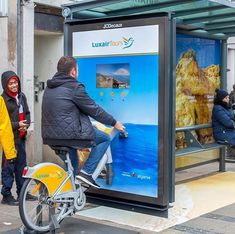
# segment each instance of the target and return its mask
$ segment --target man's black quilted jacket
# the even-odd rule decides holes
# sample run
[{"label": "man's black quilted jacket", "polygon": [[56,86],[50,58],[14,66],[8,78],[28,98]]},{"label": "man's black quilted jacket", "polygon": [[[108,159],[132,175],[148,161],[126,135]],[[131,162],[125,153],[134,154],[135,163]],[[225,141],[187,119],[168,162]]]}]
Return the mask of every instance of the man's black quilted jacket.
[{"label": "man's black quilted jacket", "polygon": [[54,77],[47,81],[47,87],[44,92],[42,104],[42,136],[44,144],[66,146],[89,147],[94,144],[94,131],[89,116],[98,121],[104,124],[115,126],[116,121],[112,116],[105,111],[90,98],[85,90],[85,86],[74,78],[62,73],[56,73]]}]

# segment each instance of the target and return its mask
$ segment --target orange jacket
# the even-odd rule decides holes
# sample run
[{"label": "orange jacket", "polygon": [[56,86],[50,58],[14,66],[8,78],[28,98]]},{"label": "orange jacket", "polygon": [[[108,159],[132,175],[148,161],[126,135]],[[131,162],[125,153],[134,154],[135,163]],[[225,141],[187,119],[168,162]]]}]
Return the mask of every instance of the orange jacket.
[{"label": "orange jacket", "polygon": [[2,145],[3,150],[5,154],[6,159],[11,159],[16,157],[16,151],[14,142],[14,138],[11,124],[6,106],[4,100],[1,95],[0,98],[0,145]]}]

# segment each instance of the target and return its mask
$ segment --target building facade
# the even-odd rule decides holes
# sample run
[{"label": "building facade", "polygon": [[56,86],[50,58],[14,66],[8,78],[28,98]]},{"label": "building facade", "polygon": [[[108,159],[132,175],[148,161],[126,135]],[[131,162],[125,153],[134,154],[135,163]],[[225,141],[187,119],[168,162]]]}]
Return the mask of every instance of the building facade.
[{"label": "building facade", "polygon": [[[61,6],[63,4],[71,3],[71,1],[65,0],[59,0],[55,1],[49,0],[39,0],[35,1],[27,0],[0,0],[0,28],[1,32],[0,37],[0,49],[1,53],[0,66],[0,73],[9,70],[15,71],[21,78],[23,92],[26,94],[31,114],[32,123],[29,129],[27,144],[27,152],[29,164],[35,164],[43,159],[43,151],[41,135],[41,100],[46,80],[50,78],[56,71],[56,65],[58,60],[63,54],[63,20]],[[0,90],[2,93],[2,86]]]}]

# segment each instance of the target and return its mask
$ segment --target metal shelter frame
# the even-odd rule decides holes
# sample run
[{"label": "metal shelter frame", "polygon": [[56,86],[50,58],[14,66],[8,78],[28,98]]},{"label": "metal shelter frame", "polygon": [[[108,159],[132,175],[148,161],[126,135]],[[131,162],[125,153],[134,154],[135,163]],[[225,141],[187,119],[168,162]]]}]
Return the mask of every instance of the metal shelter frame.
[{"label": "metal shelter frame", "polygon": [[[235,36],[235,2],[231,2],[227,0],[89,0],[80,2],[63,5],[63,9],[62,13],[65,18],[65,24],[64,31],[66,36],[68,30],[68,25],[75,24],[78,22],[90,20],[110,19],[110,21],[114,18],[118,17],[135,16],[142,16],[147,14],[168,13],[169,17],[169,24],[170,30],[169,35],[170,41],[169,45],[170,61],[169,60],[170,67],[168,74],[168,79],[172,81],[169,89],[171,90],[173,100],[169,100],[170,107],[169,112],[169,117],[168,121],[169,125],[169,150],[172,157],[169,163],[169,201],[172,202],[175,200],[175,192],[174,188],[175,184],[175,156],[175,122],[172,116],[175,116],[175,64],[175,42],[176,32],[207,38],[221,40],[221,69],[222,85],[223,89],[227,86],[226,82],[227,76],[227,41],[228,37]],[[66,37],[65,38],[64,45],[66,54],[68,50],[68,42]]]},{"label": "metal shelter frame", "polygon": [[66,19],[66,22],[70,22],[78,20],[101,18],[108,18],[120,16],[135,15],[150,13],[154,13],[167,12],[172,14],[172,18],[176,20],[177,28],[188,31],[192,33],[197,33],[205,36],[209,38],[226,39],[231,36],[235,36],[235,2],[231,2],[227,0],[89,0],[82,2],[78,2],[74,4],[68,4],[63,6],[63,15]]}]

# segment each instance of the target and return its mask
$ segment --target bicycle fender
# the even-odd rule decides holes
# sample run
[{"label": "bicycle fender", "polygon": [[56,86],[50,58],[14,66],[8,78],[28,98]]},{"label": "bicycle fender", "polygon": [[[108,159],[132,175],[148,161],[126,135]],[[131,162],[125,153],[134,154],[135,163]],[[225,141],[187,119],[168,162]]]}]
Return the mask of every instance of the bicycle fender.
[{"label": "bicycle fender", "polygon": [[[31,167],[27,167],[26,169],[26,173],[23,173],[23,177],[26,178],[30,178],[38,180],[42,182],[47,188],[50,196],[52,196],[61,184],[65,179],[67,175],[66,171],[61,167],[55,164],[51,163],[41,163]],[[60,193],[71,191],[73,190],[71,180],[68,180],[64,185],[61,190]]]}]

